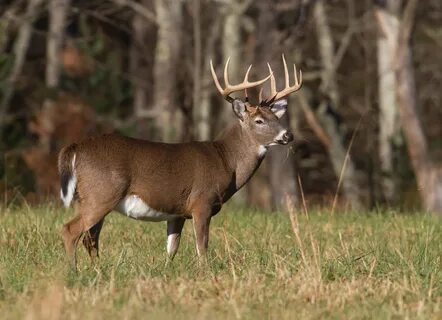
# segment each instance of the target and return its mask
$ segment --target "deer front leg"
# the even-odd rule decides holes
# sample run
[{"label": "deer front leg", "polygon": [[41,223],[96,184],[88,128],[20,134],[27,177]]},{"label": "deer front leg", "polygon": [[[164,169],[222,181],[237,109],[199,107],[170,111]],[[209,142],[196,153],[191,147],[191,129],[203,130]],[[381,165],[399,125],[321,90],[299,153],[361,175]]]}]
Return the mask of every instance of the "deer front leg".
[{"label": "deer front leg", "polygon": [[184,218],[176,218],[176,219],[168,221],[167,222],[167,249],[168,259],[171,261],[174,257],[179,247],[180,239],[185,220]]},{"label": "deer front leg", "polygon": [[200,258],[207,258],[207,252],[209,236],[209,227],[210,223],[211,215],[209,210],[198,210],[193,213],[193,224],[196,241],[196,245],[197,253]]}]

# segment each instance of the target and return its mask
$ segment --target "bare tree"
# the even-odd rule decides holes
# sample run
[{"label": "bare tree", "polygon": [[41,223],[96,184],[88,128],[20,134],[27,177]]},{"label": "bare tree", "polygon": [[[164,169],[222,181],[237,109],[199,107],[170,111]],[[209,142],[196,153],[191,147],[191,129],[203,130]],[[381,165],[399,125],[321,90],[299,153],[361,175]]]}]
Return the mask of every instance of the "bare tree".
[{"label": "bare tree", "polygon": [[327,110],[327,108],[337,108],[340,104],[340,97],[336,79],[336,75],[335,50],[332,36],[325,9],[324,0],[319,0],[315,2],[314,11],[314,20],[315,20],[319,51],[323,67],[321,86],[321,91],[327,99],[323,99],[316,111],[318,119],[330,138],[330,145],[328,152],[336,175],[342,183],[342,190],[345,198],[351,206],[356,208],[361,206],[361,198],[359,185],[357,179],[357,173],[353,161],[347,155],[347,151],[343,143],[344,133],[340,127]]},{"label": "bare tree", "polygon": [[[194,137],[199,140],[205,141],[211,138],[212,97],[215,90],[212,78],[208,68],[210,60],[215,59],[215,50],[217,42],[220,40],[221,20],[220,14],[212,14],[209,27],[203,30],[201,18],[196,16],[201,14],[201,0],[194,0],[194,43],[194,66],[195,64],[194,75],[193,119],[194,127]],[[204,13],[211,7],[206,4]],[[205,41],[202,41],[203,33]],[[200,67],[196,68],[199,63]]]},{"label": "bare tree", "polygon": [[13,27],[13,21],[15,17],[16,19],[16,12],[18,11],[19,3],[18,5],[15,3],[13,3],[7,7],[1,15],[0,18],[0,55],[4,52],[8,42],[11,35],[11,24]]},{"label": "bare tree", "polygon": [[[151,79],[153,60],[152,58],[153,54],[154,41],[152,36],[155,30],[156,26],[155,20],[149,19],[139,10],[134,10],[134,15],[132,21],[132,41],[130,49],[130,71],[133,78],[134,95],[133,110],[134,115],[137,126],[137,135],[144,138],[150,138],[155,137],[155,132],[153,106],[149,99],[152,99]],[[139,5],[143,8],[143,12],[146,12],[151,4],[151,0],[143,0]]]},{"label": "bare tree", "polygon": [[155,50],[154,75],[154,104],[157,128],[161,134],[160,137],[162,141],[178,141],[182,133],[183,116],[176,99],[177,84],[176,75],[180,60],[179,56],[181,44],[182,18],[182,2],[173,0],[156,0],[155,5],[158,27],[157,41]]},{"label": "bare tree", "polygon": [[0,103],[0,136],[2,135],[3,129],[11,100],[14,94],[16,83],[22,72],[28,50],[32,32],[32,27],[33,23],[38,16],[38,11],[43,1],[44,0],[30,0],[28,3],[25,14],[22,20],[23,21],[14,45],[14,62],[12,70],[9,76],[4,90],[2,99]]},{"label": "bare tree", "polygon": [[[222,51],[224,60],[230,57],[230,62],[229,66],[231,74],[231,78],[233,81],[237,81],[244,67],[242,60],[243,54],[243,47],[241,34],[242,28],[242,18],[244,13],[250,5],[251,1],[249,0],[228,0],[223,8],[223,13],[224,17],[223,28]],[[218,120],[221,126],[222,127],[233,119],[233,115],[228,108],[225,108],[220,111],[220,115]]]},{"label": "bare tree", "polygon": [[379,80],[378,84],[379,98],[379,153],[381,172],[381,182],[384,198],[389,203],[394,203],[397,199],[397,184],[394,178],[395,169],[394,166],[394,146],[397,142],[400,136],[399,119],[399,113],[397,105],[395,90],[396,83],[395,70],[395,58],[399,29],[399,13],[402,0],[379,1],[375,9],[375,15],[379,28],[377,43],[378,75]]},{"label": "bare tree", "polygon": [[405,7],[401,23],[401,27],[398,39],[396,59],[396,92],[402,126],[406,138],[408,151],[418,185],[418,189],[423,203],[426,209],[430,211],[442,214],[442,168],[432,160],[429,153],[427,141],[420,122],[417,110],[416,91],[412,61],[412,52],[410,42],[410,38],[417,4],[417,0],[409,0]]},{"label": "bare tree", "polygon": [[46,77],[46,83],[47,87],[52,88],[58,87],[60,78],[61,68],[61,63],[60,58],[63,45],[68,10],[70,5],[70,0],[51,0],[49,7],[49,16],[50,18],[49,31],[47,43],[47,54]]},{"label": "bare tree", "polygon": [[201,0],[193,0],[193,26],[194,54],[193,61],[194,59],[193,92],[193,116],[196,135],[199,139],[205,140],[209,138],[209,115],[210,109],[206,108],[202,109],[198,106],[201,100],[201,93],[202,89],[201,78],[202,50],[201,21]]},{"label": "bare tree", "polygon": [[[49,31],[47,40],[46,61],[46,72],[45,76],[47,89],[54,91],[50,94],[54,95],[56,90],[59,86],[61,70],[61,51],[62,51],[65,33],[67,14],[70,4],[70,0],[51,0],[49,4]],[[54,124],[51,120],[51,117],[44,117],[42,125],[48,134],[40,136],[40,146],[47,151],[50,151],[51,145],[51,134],[54,130]],[[50,115],[54,102],[53,97],[48,97],[43,104],[43,108]]]},{"label": "bare tree", "polygon": [[[278,148],[276,147],[269,152],[268,159],[268,165],[267,169],[269,174],[269,182],[270,186],[272,207],[277,209],[288,210],[287,197],[296,203],[297,197],[297,185],[294,165],[295,165],[294,153],[289,149]],[[258,20],[258,44],[257,49],[259,61],[266,61],[273,62],[274,70],[277,74],[282,74],[281,56],[272,57],[271,52],[268,48],[275,48],[280,44],[276,42],[277,37],[273,33],[277,31],[274,29],[276,17],[274,10],[272,10],[270,2],[265,1],[259,3],[260,13]],[[280,120],[289,127],[290,119],[289,114]]]}]

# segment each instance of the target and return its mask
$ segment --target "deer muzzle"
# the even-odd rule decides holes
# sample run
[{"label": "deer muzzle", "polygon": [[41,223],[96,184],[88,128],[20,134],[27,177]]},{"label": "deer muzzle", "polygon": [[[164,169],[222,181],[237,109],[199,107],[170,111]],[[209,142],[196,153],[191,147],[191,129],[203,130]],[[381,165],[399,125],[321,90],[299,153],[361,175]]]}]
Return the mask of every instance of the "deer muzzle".
[{"label": "deer muzzle", "polygon": [[276,143],[283,145],[285,145],[293,141],[294,137],[292,133],[290,131],[286,130],[278,134],[278,135],[275,140]]}]

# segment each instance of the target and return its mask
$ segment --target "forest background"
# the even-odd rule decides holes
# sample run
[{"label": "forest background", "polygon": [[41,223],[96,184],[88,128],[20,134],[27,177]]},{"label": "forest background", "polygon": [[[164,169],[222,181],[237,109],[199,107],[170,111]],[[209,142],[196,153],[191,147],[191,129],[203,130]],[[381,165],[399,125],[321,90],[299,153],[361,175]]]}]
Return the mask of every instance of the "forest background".
[{"label": "forest background", "polygon": [[287,121],[295,135],[295,143],[288,148],[274,147],[250,183],[234,198],[237,203],[268,210],[285,209],[287,196],[300,206],[313,206],[368,208],[387,206],[400,209],[422,208],[435,213],[442,213],[442,73],[440,54],[442,43],[442,4],[436,0],[421,1],[413,0],[279,0],[275,1],[227,0],[110,0],[106,1],[66,0],[18,0],[0,2],[0,196],[3,204],[20,203],[37,203],[59,195],[57,152],[65,145],[97,133],[114,132],[145,139],[170,142],[212,139],[235,119],[230,107],[219,95],[209,72],[209,60],[213,60],[219,76],[228,57],[232,82],[239,81],[250,63],[254,63],[251,78],[259,78],[267,73],[267,61],[272,64],[280,88],[284,82],[281,55],[303,71],[303,88],[290,97]]}]

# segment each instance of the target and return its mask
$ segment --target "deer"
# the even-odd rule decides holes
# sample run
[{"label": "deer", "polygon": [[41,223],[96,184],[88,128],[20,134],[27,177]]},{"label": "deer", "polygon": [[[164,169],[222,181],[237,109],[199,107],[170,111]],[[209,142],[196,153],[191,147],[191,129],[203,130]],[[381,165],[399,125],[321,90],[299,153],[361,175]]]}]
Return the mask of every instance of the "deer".
[{"label": "deer", "polygon": [[[171,262],[178,249],[185,220],[192,219],[197,257],[204,259],[207,255],[210,219],[219,212],[223,204],[248,182],[260,165],[270,147],[276,145],[286,145],[294,139],[293,134],[279,120],[287,111],[286,96],[300,89],[302,84],[302,71],[298,73],[294,64],[294,85],[289,85],[289,73],[284,56],[282,56],[285,76],[285,88],[277,92],[275,76],[268,63],[269,75],[261,80],[249,82],[250,64],[241,83],[231,85],[228,74],[229,58],[224,67],[224,87],[221,86],[211,60],[210,68],[214,83],[221,96],[231,104],[236,120],[213,141],[174,143],[155,142],[127,137],[115,134],[107,134],[90,137],[83,141],[66,146],[59,152],[58,165],[61,186],[60,197],[67,208],[74,202],[75,216],[62,227],[61,234],[67,256],[73,269],[77,271],[76,250],[79,241],[83,235],[83,243],[92,261],[99,257],[99,237],[106,217],[111,211],[116,211],[130,218],[145,221],[167,221],[167,257]],[[259,92],[259,103],[252,105],[248,99],[247,90],[262,85],[270,79],[270,96],[264,100],[262,86]],[[232,98],[231,94],[244,90],[245,98]]]}]

